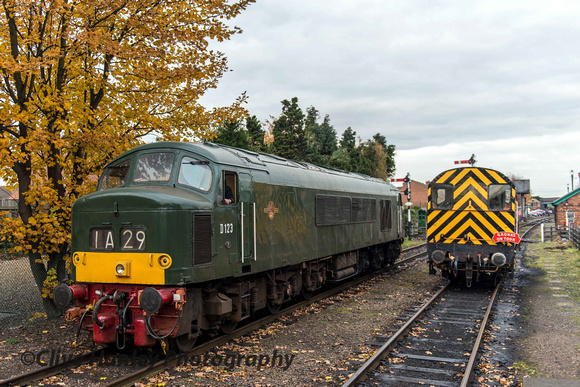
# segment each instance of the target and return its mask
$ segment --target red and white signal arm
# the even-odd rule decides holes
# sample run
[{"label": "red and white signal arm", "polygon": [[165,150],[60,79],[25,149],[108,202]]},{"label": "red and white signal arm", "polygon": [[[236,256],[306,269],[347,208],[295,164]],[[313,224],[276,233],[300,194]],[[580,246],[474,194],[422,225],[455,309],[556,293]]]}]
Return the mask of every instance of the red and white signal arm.
[{"label": "red and white signal arm", "polygon": [[521,240],[519,234],[512,232],[499,232],[494,234],[493,239],[494,243],[503,242],[509,242],[517,244],[519,244]]}]

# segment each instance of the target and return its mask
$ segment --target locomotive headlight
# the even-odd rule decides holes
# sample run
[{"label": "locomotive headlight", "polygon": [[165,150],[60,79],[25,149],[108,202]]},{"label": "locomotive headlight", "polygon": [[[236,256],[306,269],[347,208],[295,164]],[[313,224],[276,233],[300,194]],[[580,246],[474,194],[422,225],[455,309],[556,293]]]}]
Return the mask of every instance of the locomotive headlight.
[{"label": "locomotive headlight", "polygon": [[431,255],[431,259],[436,263],[442,263],[445,259],[445,252],[444,252],[441,250],[435,250]]},{"label": "locomotive headlight", "polygon": [[491,260],[494,265],[499,267],[505,265],[507,260],[506,256],[502,253],[497,252],[492,255]]},{"label": "locomotive headlight", "polygon": [[116,264],[115,271],[117,276],[127,277],[130,276],[130,262],[119,262]]}]

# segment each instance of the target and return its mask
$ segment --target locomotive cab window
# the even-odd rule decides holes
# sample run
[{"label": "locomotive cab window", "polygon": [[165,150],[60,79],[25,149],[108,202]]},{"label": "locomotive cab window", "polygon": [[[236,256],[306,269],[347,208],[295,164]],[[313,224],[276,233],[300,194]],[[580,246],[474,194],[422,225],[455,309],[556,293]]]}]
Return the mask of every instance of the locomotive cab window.
[{"label": "locomotive cab window", "polygon": [[126,184],[126,180],[127,176],[130,166],[130,161],[126,160],[116,165],[107,166],[102,176],[100,185],[99,190],[103,190],[122,187]]},{"label": "locomotive cab window", "polygon": [[237,202],[237,176],[235,172],[225,171],[221,182],[221,196],[222,194],[221,203],[224,204],[233,204]]},{"label": "locomotive cab window", "polygon": [[510,196],[511,189],[510,185],[504,184],[493,184],[488,187],[489,210],[509,210],[511,202],[511,194]]},{"label": "locomotive cab window", "polygon": [[208,161],[202,161],[189,157],[184,157],[180,166],[178,181],[178,183],[196,188],[207,192],[211,188],[212,176],[212,172],[208,165]]},{"label": "locomotive cab window", "polygon": [[140,155],[135,170],[133,181],[137,183],[146,182],[160,182],[169,181],[173,165],[174,158],[174,154],[170,152],[157,152],[155,153],[149,153]]},{"label": "locomotive cab window", "polygon": [[431,202],[434,209],[451,209],[453,202],[453,187],[450,185],[445,185],[437,184],[431,186]]}]

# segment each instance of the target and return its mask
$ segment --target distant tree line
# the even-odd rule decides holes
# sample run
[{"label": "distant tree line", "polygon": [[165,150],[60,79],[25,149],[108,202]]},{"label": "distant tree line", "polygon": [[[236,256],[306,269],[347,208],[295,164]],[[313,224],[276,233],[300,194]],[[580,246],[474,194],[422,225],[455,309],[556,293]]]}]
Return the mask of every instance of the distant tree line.
[{"label": "distant tree line", "polygon": [[215,137],[209,141],[221,144],[259,152],[267,153],[294,160],[308,162],[314,164],[368,175],[386,180],[395,174],[395,145],[388,145],[385,136],[378,133],[365,142],[359,139],[357,144],[356,132],[350,127],[345,130],[339,140],[327,114],[320,123],[320,112],[313,106],[306,109],[306,116],[298,104],[298,98],[294,97],[290,100],[282,100],[282,114],[271,122],[266,121],[264,126],[255,115],[242,120],[227,122],[217,128]]}]

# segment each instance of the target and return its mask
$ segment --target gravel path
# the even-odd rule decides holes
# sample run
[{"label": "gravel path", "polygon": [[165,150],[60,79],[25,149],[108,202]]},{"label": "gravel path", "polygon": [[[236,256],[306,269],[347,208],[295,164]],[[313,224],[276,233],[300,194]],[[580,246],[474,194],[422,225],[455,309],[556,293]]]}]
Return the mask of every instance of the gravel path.
[{"label": "gravel path", "polygon": [[[308,386],[338,386],[344,381],[350,368],[349,361],[362,361],[369,357],[371,348],[365,345],[375,334],[395,327],[394,319],[406,309],[428,296],[442,280],[437,276],[428,276],[425,262],[400,272],[382,275],[366,284],[304,309],[199,358],[189,358],[189,364],[169,370],[141,385],[163,383],[167,386],[222,386],[226,385],[249,386],[274,386],[285,385]],[[560,285],[552,267],[559,264],[541,261],[545,267],[536,264],[543,251],[532,247],[523,260],[527,281],[521,292],[512,327],[518,333],[510,332],[508,340],[500,340],[498,349],[510,355],[504,366],[507,370],[515,370],[515,377],[507,379],[493,372],[497,362],[489,362],[490,371],[478,386],[520,386],[535,378],[580,379],[580,300],[574,291]],[[80,349],[71,347],[75,326],[61,318],[21,328],[0,331],[0,379],[29,370],[20,361],[20,355],[26,351],[34,352],[58,347],[65,353],[75,353]],[[30,286],[12,276],[5,277],[13,287]],[[99,385],[98,380],[93,383],[85,379],[84,385]],[[580,263],[580,251],[570,250],[575,255]],[[111,373],[108,380],[115,378]]]},{"label": "gravel path", "polygon": [[[174,380],[174,386],[221,386],[225,385],[246,386],[329,386],[340,385],[347,377],[349,366],[348,360],[360,361],[370,357],[372,349],[364,344],[373,341],[373,334],[386,332],[387,328],[392,328],[394,320],[408,308],[431,295],[436,285],[443,283],[439,277],[428,275],[426,264],[420,263],[404,271],[382,275],[364,285],[350,290],[332,298],[312,305],[258,331],[226,345],[200,359],[189,359],[191,363],[166,373],[166,380]],[[221,366],[211,366],[212,361],[217,362],[222,359]],[[151,378],[145,386],[159,381],[155,378]],[[202,365],[206,358],[209,366]]]}]

